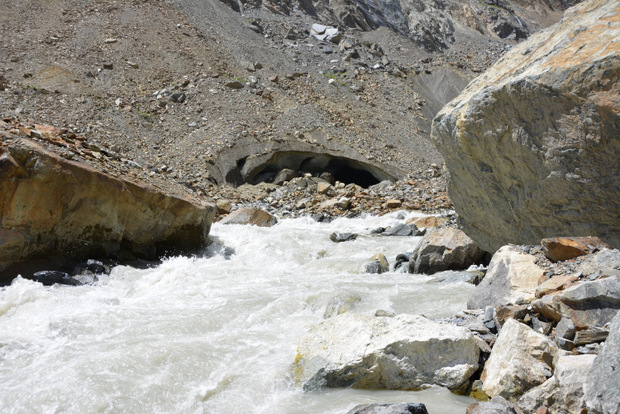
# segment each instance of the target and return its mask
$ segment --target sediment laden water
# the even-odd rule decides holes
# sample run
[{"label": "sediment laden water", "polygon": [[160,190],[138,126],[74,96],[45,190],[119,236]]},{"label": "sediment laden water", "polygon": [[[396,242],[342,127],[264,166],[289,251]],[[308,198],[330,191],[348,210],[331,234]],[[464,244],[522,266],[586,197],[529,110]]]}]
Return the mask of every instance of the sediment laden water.
[{"label": "sediment laden water", "polygon": [[[214,224],[211,235],[220,242],[212,245],[207,258],[173,257],[152,269],[141,269],[119,266],[93,286],[68,287],[60,286],[48,287],[20,278],[0,291],[0,413],[345,413],[357,404],[377,402],[424,402],[431,413],[463,413],[471,400],[438,387],[418,392],[333,389],[304,393],[289,377],[298,341],[311,325],[321,322],[328,300],[342,293],[362,297],[352,311],[372,315],[379,309],[426,315],[431,318],[447,317],[463,309],[472,286],[462,283],[438,283],[430,276],[395,273],[375,275],[363,274],[363,264],[376,253],[384,253],[393,264],[396,254],[412,250],[421,238],[369,236],[369,229],[401,223],[403,218],[393,215],[360,219],[339,219],[326,225],[307,219],[283,220],[272,228]],[[336,244],[328,239],[334,230],[360,233],[358,240]],[[234,254],[227,260],[223,246],[234,249]]]}]

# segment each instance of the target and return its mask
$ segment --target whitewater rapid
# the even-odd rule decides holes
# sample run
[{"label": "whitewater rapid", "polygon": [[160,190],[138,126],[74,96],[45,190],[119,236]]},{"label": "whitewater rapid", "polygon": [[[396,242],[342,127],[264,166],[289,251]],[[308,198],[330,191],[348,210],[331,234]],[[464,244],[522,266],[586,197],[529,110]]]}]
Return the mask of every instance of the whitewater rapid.
[{"label": "whitewater rapid", "polygon": [[[296,386],[289,376],[299,340],[313,324],[320,323],[329,300],[338,295],[347,294],[361,297],[351,311],[371,315],[380,309],[401,313],[423,314],[430,318],[450,317],[464,308],[472,286],[464,283],[439,283],[431,276],[392,272],[379,275],[364,274],[363,265],[376,253],[384,253],[392,265],[397,254],[413,250],[421,238],[370,236],[370,229],[399,224],[409,216],[401,213],[380,217],[335,220],[331,223],[317,223],[308,218],[281,220],[274,228],[214,224],[211,234],[215,241],[204,257],[171,257],[155,268],[141,269],[119,266],[93,286],[46,286],[21,278],[0,289],[0,413],[345,413],[357,404],[377,402],[425,402],[430,413],[463,413],[471,400],[438,387],[419,392],[330,389],[306,393]],[[335,244],[328,237],[334,231],[359,233],[357,240]]]}]

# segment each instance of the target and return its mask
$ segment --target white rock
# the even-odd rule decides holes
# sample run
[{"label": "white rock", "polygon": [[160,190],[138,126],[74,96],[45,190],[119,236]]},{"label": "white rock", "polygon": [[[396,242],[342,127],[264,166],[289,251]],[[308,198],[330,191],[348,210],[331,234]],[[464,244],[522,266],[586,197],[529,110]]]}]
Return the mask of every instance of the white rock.
[{"label": "white rock", "polygon": [[543,269],[536,265],[536,257],[522,252],[512,245],[508,245],[499,249],[493,256],[485,276],[474,292],[467,305],[469,309],[482,308],[489,306],[495,307],[510,303],[515,303],[520,299],[527,301],[535,300],[535,292],[538,285],[538,281],[543,274]]},{"label": "white rock", "polygon": [[483,382],[483,392],[492,397],[499,395],[513,402],[528,390],[541,384],[552,376],[552,362],[558,350],[555,344],[545,336],[536,332],[526,325],[509,318],[504,324],[483,371],[481,378]]},{"label": "white rock", "polygon": [[367,389],[417,389],[433,383],[455,390],[463,386],[478,367],[479,348],[469,330],[449,324],[442,324],[417,315],[399,315],[393,318],[377,318],[358,314],[346,313],[317,324],[300,342],[294,368],[295,380],[307,390],[323,387],[341,387],[348,386]]}]

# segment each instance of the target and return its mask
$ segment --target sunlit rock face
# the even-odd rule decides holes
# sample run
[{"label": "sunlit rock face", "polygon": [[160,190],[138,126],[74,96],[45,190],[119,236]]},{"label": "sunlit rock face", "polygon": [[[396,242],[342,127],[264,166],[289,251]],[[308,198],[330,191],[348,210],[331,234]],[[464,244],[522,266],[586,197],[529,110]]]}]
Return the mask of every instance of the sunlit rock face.
[{"label": "sunlit rock face", "polygon": [[86,257],[106,257],[125,254],[142,258],[152,258],[165,253],[186,251],[204,247],[216,207],[212,203],[184,196],[177,196],[158,190],[138,181],[121,180],[98,171],[87,165],[62,158],[27,140],[21,140],[3,148],[0,164],[0,270],[24,261],[42,258],[76,260]]},{"label": "sunlit rock face", "polygon": [[620,6],[615,2],[592,0],[569,9],[560,23],[532,37],[508,53],[484,74],[472,82],[461,95],[444,107],[433,121],[432,140],[444,157],[450,173],[449,191],[466,233],[484,250],[493,251],[506,244],[537,244],[543,237],[564,236],[598,236],[613,247],[620,246],[620,217],[617,213],[620,182],[618,171],[620,124],[620,99],[618,92],[619,50],[617,40],[620,36]]}]

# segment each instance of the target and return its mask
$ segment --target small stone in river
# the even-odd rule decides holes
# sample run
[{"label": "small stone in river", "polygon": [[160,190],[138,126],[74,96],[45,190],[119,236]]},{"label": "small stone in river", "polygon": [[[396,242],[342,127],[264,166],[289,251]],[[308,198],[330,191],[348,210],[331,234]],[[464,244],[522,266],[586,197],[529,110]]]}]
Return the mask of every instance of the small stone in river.
[{"label": "small stone in river", "polygon": [[343,233],[335,232],[330,235],[330,240],[333,242],[337,243],[355,240],[356,239],[358,235],[354,233]]}]

